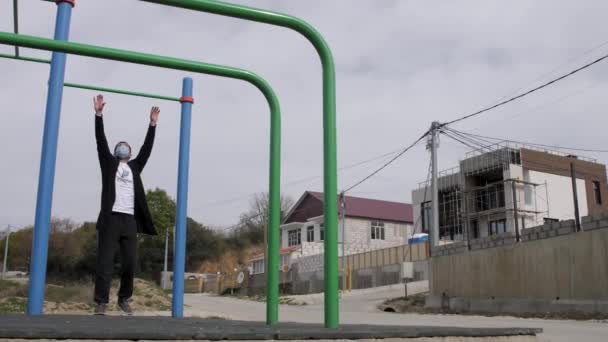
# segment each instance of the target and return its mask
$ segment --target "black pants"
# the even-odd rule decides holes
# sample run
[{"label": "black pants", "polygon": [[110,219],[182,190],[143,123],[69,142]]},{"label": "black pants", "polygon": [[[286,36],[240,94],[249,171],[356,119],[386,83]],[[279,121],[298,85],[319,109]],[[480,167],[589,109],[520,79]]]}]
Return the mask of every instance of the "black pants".
[{"label": "black pants", "polygon": [[97,237],[98,241],[95,287],[94,299],[96,303],[108,303],[111,284],[114,266],[114,258],[116,251],[116,247],[120,247],[121,269],[121,280],[118,295],[118,300],[125,300],[131,298],[133,291],[133,283],[136,260],[137,238],[137,226],[133,215],[118,213],[112,213],[111,222],[103,229],[98,231]]}]

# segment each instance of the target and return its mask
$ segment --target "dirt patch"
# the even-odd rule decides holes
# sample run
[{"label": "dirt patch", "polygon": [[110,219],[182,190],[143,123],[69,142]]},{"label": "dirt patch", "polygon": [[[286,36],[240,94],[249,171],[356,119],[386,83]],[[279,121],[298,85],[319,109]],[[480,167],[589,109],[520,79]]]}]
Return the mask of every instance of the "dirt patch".
[{"label": "dirt patch", "polygon": [[[307,302],[288,296],[283,296],[279,297],[279,304],[284,305],[303,306],[308,304]],[[239,299],[255,301],[260,302],[266,302],[266,297],[264,296],[243,296],[239,297],[236,297]]]},{"label": "dirt patch", "polygon": [[[44,312],[49,314],[58,313],[88,313],[92,311],[94,307],[93,299],[93,284],[86,283],[77,283],[73,284],[60,285],[48,284],[45,290],[45,295]],[[138,312],[147,311],[166,311],[170,309],[171,305],[171,301],[169,295],[153,283],[139,279],[135,279],[134,286],[134,294],[132,298],[131,305],[134,311]],[[0,281],[0,314],[15,313],[24,313],[27,301],[27,285],[5,280]],[[116,304],[119,282],[114,280],[110,293],[110,302],[108,306],[108,312],[117,311]]]},{"label": "dirt patch", "polygon": [[378,304],[378,309],[385,312],[406,313],[427,313],[427,309],[424,308],[426,294],[418,294],[406,297],[401,297],[388,300],[379,305]]}]

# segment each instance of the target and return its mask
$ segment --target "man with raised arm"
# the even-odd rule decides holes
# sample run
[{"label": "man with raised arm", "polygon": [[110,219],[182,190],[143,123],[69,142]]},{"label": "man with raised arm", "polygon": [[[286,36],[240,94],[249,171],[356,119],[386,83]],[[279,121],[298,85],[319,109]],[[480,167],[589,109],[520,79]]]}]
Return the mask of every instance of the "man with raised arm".
[{"label": "man with raised arm", "polygon": [[129,300],[133,292],[134,272],[136,263],[137,233],[153,235],[157,234],[148,208],[143,184],[140,176],[150,156],[152,150],[158,118],[161,110],[157,107],[152,107],[150,114],[150,122],[144,143],[136,157],[131,159],[131,146],[125,141],[117,142],[112,153],[109,148],[104,131],[103,114],[105,103],[102,94],[94,98],[96,143],[102,178],[101,208],[97,222],[97,256],[94,299],[96,303],[95,315],[104,315],[107,308],[113,272],[115,251],[120,249],[121,267],[121,279],[117,306],[125,313],[131,316],[132,310],[129,304]]}]

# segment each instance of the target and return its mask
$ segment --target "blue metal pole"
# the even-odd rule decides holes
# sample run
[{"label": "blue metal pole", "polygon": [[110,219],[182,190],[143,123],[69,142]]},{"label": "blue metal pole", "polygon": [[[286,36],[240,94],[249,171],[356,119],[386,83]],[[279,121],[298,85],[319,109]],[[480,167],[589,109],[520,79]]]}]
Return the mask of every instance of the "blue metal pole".
[{"label": "blue metal pole", "polygon": [[175,237],[172,300],[172,316],[178,318],[183,317],[184,278],[187,228],[187,211],[188,189],[189,160],[190,150],[191,118],[191,113],[193,104],[192,93],[193,82],[191,78],[187,77],[183,79],[181,106],[180,139],[179,151],[177,197],[176,222]]},{"label": "blue metal pole", "polygon": [[[31,257],[29,290],[27,308],[27,315],[42,315],[43,308],[49,234],[49,226],[51,217],[52,199],[57,149],[58,136],[66,57],[65,53],[53,52],[51,60],[50,74],[48,88],[39,176],[34,230]],[[55,28],[54,39],[68,41],[70,21],[73,4],[71,1],[57,1],[58,5]]]}]

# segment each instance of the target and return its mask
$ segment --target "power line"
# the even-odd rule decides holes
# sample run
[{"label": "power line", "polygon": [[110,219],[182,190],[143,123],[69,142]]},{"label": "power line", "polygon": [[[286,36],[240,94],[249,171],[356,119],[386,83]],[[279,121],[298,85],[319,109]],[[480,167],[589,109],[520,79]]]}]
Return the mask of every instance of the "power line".
[{"label": "power line", "polygon": [[452,130],[460,133],[466,135],[474,137],[481,138],[489,139],[497,141],[508,141],[521,144],[541,147],[566,150],[587,152],[598,153],[608,153],[608,150],[573,147],[554,145],[536,143],[532,142],[519,141],[511,139],[485,136],[461,131],[457,131],[453,129]]},{"label": "power line", "polygon": [[[597,45],[584,51],[580,54],[571,58],[570,58],[556,66],[550,70],[540,75],[534,79],[527,83],[534,83],[541,80],[547,76],[551,75],[562,67],[582,57],[587,55],[596,50],[608,44],[608,41],[605,41]],[[512,94],[521,91],[525,87],[520,87],[510,93]],[[502,98],[498,100],[501,100],[509,96],[505,96]]]},{"label": "power line", "polygon": [[[401,148],[396,150],[379,155],[351,164],[345,166],[338,169],[340,171],[344,171],[382,159],[400,152],[402,150]],[[205,208],[224,205],[229,204],[247,199],[251,196],[249,193],[248,195],[235,197],[228,199],[216,201],[205,204],[201,207],[197,208]],[[308,177],[300,178],[281,185],[282,189],[283,188],[310,181],[322,178],[322,176],[310,176]]]},{"label": "power line", "polygon": [[[571,98],[579,95],[593,88],[597,87],[601,83],[592,83],[594,84],[589,84],[572,92],[555,98],[550,101],[544,102],[538,105],[531,107],[520,112],[509,115],[502,117],[498,120],[490,123],[490,124],[494,124],[504,121],[508,119],[511,120],[522,115],[532,113],[537,111],[545,107],[553,105],[562,102]],[[489,123],[479,125],[475,129],[486,126]]]},{"label": "power line", "polygon": [[441,124],[441,126],[445,126],[476,116],[491,110],[509,103],[528,95],[564,79],[577,73],[583,70],[608,58],[608,54],[586,64],[563,75],[534,88],[493,105],[482,109],[470,114],[465,115],[459,118]]},{"label": "power line", "polygon": [[455,131],[450,130],[450,133],[462,138],[463,139],[467,141],[471,142],[483,149],[487,149],[487,150],[491,151],[491,145],[495,145],[497,143],[492,141],[482,140],[481,138],[475,139],[469,136],[464,135],[459,133]]},{"label": "power line", "polygon": [[374,176],[395,161],[421,141],[425,137],[428,135],[429,131],[428,129],[427,131],[411,144],[405,148],[395,156],[385,163],[380,167],[365,177],[349,187],[342,191],[347,192],[358,186],[369,179]]},{"label": "power line", "polygon": [[[481,139],[474,139],[470,137],[460,134],[456,131],[447,126],[445,126],[440,129],[440,133],[449,137],[467,147],[475,150],[488,148],[489,145],[495,144],[495,142],[491,141],[485,141]],[[484,145],[486,142],[488,145]]]},{"label": "power line", "polygon": [[460,143],[473,150],[477,150],[479,147],[474,146],[456,137],[455,134],[451,133],[446,132],[448,131],[443,131],[442,134]]}]

